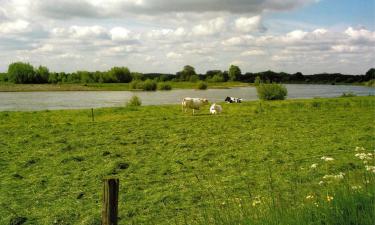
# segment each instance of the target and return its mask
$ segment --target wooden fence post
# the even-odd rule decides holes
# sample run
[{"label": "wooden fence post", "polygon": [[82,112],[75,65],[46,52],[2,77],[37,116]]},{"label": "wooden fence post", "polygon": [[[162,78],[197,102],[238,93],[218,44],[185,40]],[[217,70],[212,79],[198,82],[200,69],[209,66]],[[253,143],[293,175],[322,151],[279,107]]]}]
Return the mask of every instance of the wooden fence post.
[{"label": "wooden fence post", "polygon": [[119,179],[115,178],[105,178],[104,181],[103,190],[102,211],[102,225],[117,225],[118,223],[118,206],[119,184]]},{"label": "wooden fence post", "polygon": [[92,122],[94,122],[94,109],[92,107],[91,112],[92,118]]}]

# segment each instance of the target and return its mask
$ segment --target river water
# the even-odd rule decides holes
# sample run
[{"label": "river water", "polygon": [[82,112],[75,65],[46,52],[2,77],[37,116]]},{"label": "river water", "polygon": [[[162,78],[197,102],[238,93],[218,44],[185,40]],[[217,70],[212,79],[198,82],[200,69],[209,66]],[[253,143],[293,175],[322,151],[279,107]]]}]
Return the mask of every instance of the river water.
[{"label": "river water", "polygon": [[[255,87],[237,87],[239,88],[223,89],[195,90],[187,89],[183,89],[168,91],[147,92],[115,91],[75,91],[53,92],[0,92],[0,111],[25,111],[46,110],[67,109],[94,108],[123,106],[134,94],[140,97],[143,105],[152,105],[175,104],[180,103],[182,98],[187,97],[203,97],[209,99],[210,102],[223,102],[226,96],[239,97],[249,101],[258,99]],[[320,97],[336,97],[345,92],[352,92],[359,96],[375,95],[375,88],[360,86],[336,85],[316,85],[294,84],[287,84],[288,94],[288,99],[296,99]]]}]

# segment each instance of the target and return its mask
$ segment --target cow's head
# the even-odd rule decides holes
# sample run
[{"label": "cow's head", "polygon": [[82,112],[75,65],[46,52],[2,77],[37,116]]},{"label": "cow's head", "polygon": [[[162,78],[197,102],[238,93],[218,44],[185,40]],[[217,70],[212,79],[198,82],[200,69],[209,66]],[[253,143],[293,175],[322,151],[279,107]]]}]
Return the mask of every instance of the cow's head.
[{"label": "cow's head", "polygon": [[209,104],[209,103],[208,99],[202,98],[204,99],[201,99],[203,104]]},{"label": "cow's head", "polygon": [[225,101],[228,102],[232,101],[231,100],[231,98],[230,97],[226,97]]}]

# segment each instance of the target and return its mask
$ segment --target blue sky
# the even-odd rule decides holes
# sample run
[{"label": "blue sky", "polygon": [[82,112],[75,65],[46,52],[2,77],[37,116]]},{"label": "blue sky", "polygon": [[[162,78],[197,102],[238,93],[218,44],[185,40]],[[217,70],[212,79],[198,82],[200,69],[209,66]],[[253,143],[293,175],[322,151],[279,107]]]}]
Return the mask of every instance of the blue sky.
[{"label": "blue sky", "polygon": [[285,20],[298,21],[316,25],[316,26],[331,27],[363,26],[374,31],[375,27],[375,0],[320,0],[318,3],[305,6],[298,9],[286,12],[280,12],[271,14],[269,18],[275,20]]},{"label": "blue sky", "polygon": [[0,71],[6,71],[9,64],[16,61],[25,61],[36,65],[45,65],[53,71],[106,70],[114,66],[128,66],[132,71],[147,72],[175,73],[188,64],[193,65],[201,74],[211,69],[226,70],[232,64],[236,64],[245,72],[255,72],[269,70],[309,74],[327,72],[339,72],[347,74],[362,74],[375,65],[375,0],[232,0],[181,0],[177,1],[163,0],[65,0],[61,1],[39,0],[0,0]]}]

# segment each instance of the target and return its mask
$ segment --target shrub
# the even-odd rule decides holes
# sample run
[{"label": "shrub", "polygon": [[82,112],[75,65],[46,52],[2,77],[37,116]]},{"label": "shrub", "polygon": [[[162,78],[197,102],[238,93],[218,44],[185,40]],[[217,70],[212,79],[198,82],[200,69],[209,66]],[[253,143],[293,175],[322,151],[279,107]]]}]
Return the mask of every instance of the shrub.
[{"label": "shrub", "polygon": [[371,79],[373,80],[370,80],[364,84],[367,86],[370,87],[375,87],[375,79]]},{"label": "shrub", "polygon": [[223,76],[218,74],[214,75],[211,79],[207,80],[210,82],[224,82],[225,81]]},{"label": "shrub", "polygon": [[137,107],[142,105],[142,101],[141,100],[138,96],[134,95],[135,96],[132,96],[130,100],[127,102],[127,106],[130,107]]},{"label": "shrub", "polygon": [[345,92],[340,96],[343,97],[354,97],[357,95],[352,92]]},{"label": "shrub", "polygon": [[133,80],[130,84],[130,88],[133,89],[143,89],[143,81],[139,80]]},{"label": "shrub", "polygon": [[208,87],[207,83],[203,82],[199,82],[197,88],[200,90],[206,90]]},{"label": "shrub", "polygon": [[263,100],[283,100],[286,98],[287,94],[287,90],[285,86],[281,84],[278,84],[272,83],[270,84],[261,84],[256,87],[258,95],[259,98]]},{"label": "shrub", "polygon": [[150,79],[146,80],[143,84],[143,90],[146,91],[155,91],[157,88],[157,82],[153,80],[148,80]]},{"label": "shrub", "polygon": [[168,83],[161,82],[163,83],[159,83],[158,88],[160,90],[171,90],[172,88],[172,86]]}]

